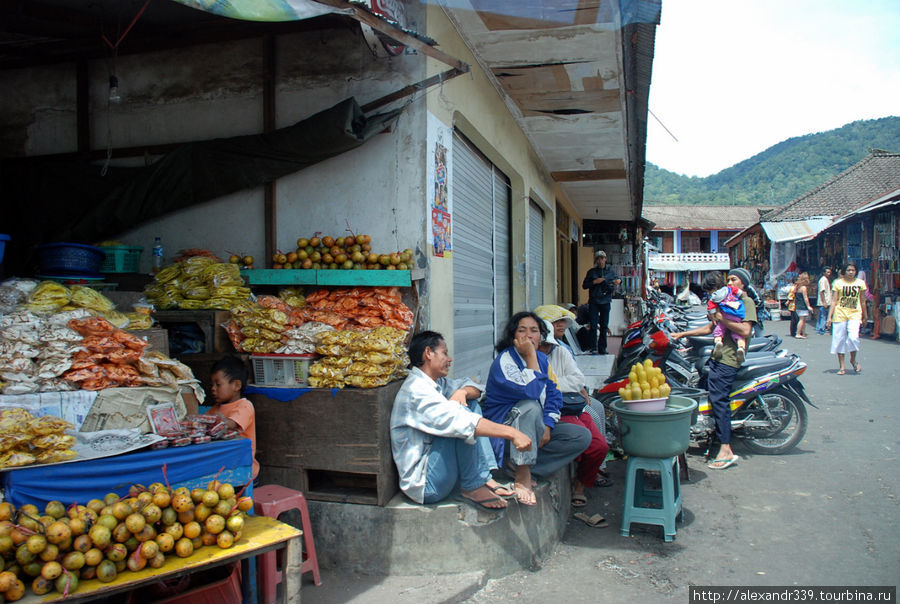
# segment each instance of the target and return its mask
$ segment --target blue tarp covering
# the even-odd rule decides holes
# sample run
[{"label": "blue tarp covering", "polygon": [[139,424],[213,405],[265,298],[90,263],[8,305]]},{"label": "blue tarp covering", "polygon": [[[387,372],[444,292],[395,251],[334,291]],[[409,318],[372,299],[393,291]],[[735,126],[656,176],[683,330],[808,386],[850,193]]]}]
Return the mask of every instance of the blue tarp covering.
[{"label": "blue tarp covering", "polygon": [[[102,499],[105,494],[113,492],[124,496],[132,484],[138,483],[146,486],[154,482],[165,482],[161,468],[165,464],[170,486],[206,487],[224,465],[218,481],[232,483],[237,489],[251,481],[252,463],[251,440],[240,439],[156,450],[143,450],[110,457],[55,465],[8,470],[2,473],[2,484],[6,499],[17,507],[27,503],[36,504],[42,511],[48,501],[57,500],[67,505],[76,502],[83,505],[93,498]],[[252,495],[251,486],[244,495]]]},{"label": "blue tarp covering", "polygon": [[[269,387],[252,385],[247,385],[244,390],[244,394],[260,394],[272,399],[282,402],[289,402],[299,398],[303,395],[312,390],[312,388]],[[332,397],[336,396],[340,389],[336,388],[331,388]]]}]

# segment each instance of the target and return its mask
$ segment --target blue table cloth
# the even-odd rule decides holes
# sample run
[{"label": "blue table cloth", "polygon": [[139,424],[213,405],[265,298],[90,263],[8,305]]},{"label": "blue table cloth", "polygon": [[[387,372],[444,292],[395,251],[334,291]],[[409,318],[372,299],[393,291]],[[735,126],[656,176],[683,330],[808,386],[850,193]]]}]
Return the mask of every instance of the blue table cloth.
[{"label": "blue table cloth", "polygon": [[[251,482],[252,468],[252,449],[250,439],[239,439],[155,450],[146,449],[115,456],[47,466],[14,468],[2,472],[2,486],[7,500],[17,507],[27,503],[36,504],[41,511],[50,500],[58,500],[67,505],[76,502],[83,505],[93,498],[101,499],[108,493],[113,492],[121,496],[127,494],[130,486],[136,483],[146,486],[154,482],[165,483],[162,468],[165,463],[169,483],[172,487],[185,486],[189,488],[204,487],[218,474],[218,481],[232,483],[237,490]],[[252,486],[248,486],[244,494],[252,496]]]}]

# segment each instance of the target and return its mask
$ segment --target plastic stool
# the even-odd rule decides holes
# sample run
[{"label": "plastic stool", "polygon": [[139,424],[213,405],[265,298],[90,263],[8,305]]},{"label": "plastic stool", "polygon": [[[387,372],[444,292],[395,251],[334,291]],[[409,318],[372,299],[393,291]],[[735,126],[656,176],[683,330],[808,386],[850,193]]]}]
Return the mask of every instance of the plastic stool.
[{"label": "plastic stool", "polygon": [[[312,570],[315,585],[322,585],[306,500],[302,492],[294,490],[278,485],[265,485],[253,491],[254,511],[259,515],[274,518],[291,509],[299,510],[301,517],[304,545],[301,568],[301,575]],[[259,555],[259,570],[260,586],[264,604],[270,604],[276,601],[276,585],[282,581],[283,560],[278,563],[275,557],[282,558],[280,550]]]},{"label": "plastic stool", "polygon": [[[679,475],[677,468],[677,457],[661,458],[650,458],[629,456],[626,471],[626,487],[621,530],[621,535],[629,537],[631,523],[655,524],[663,527],[665,542],[672,542],[676,532],[675,526],[676,518],[683,520],[683,514]],[[659,471],[662,489],[646,489],[644,483],[644,471]],[[661,507],[648,507],[644,504],[661,504]]]}]

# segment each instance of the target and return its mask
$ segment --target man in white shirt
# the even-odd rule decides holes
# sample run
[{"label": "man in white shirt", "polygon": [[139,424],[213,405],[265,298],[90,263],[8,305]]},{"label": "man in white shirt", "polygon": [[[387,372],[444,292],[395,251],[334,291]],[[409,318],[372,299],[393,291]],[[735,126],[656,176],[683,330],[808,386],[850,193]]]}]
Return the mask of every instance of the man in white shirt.
[{"label": "man in white shirt", "polygon": [[490,469],[496,466],[490,447],[475,437],[497,437],[509,440],[516,449],[522,451],[531,449],[531,439],[523,433],[509,426],[490,421],[482,417],[475,399],[481,395],[482,387],[471,380],[446,380],[452,360],[443,337],[438,332],[426,331],[414,336],[408,348],[412,369],[395,398],[390,425],[393,456],[399,472],[401,490],[415,502],[428,504],[443,500],[458,487],[463,498],[486,509],[499,510],[508,506],[504,498],[515,493],[494,481]]},{"label": "man in white shirt", "polygon": [[817,287],[817,300],[818,312],[816,328],[816,333],[823,336],[826,332],[826,325],[827,317],[831,303],[831,298],[832,294],[831,287],[831,281],[832,271],[831,267],[825,267],[823,275],[819,280]]}]

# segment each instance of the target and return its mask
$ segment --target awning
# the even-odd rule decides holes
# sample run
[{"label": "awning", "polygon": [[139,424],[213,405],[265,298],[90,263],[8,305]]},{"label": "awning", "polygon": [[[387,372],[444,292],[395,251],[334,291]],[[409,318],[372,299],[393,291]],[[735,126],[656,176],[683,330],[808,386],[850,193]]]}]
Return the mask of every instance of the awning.
[{"label": "awning", "polygon": [[759,222],[771,242],[776,243],[780,243],[810,239],[814,237],[820,232],[832,224],[832,217],[813,217],[802,220],[773,222]]}]

